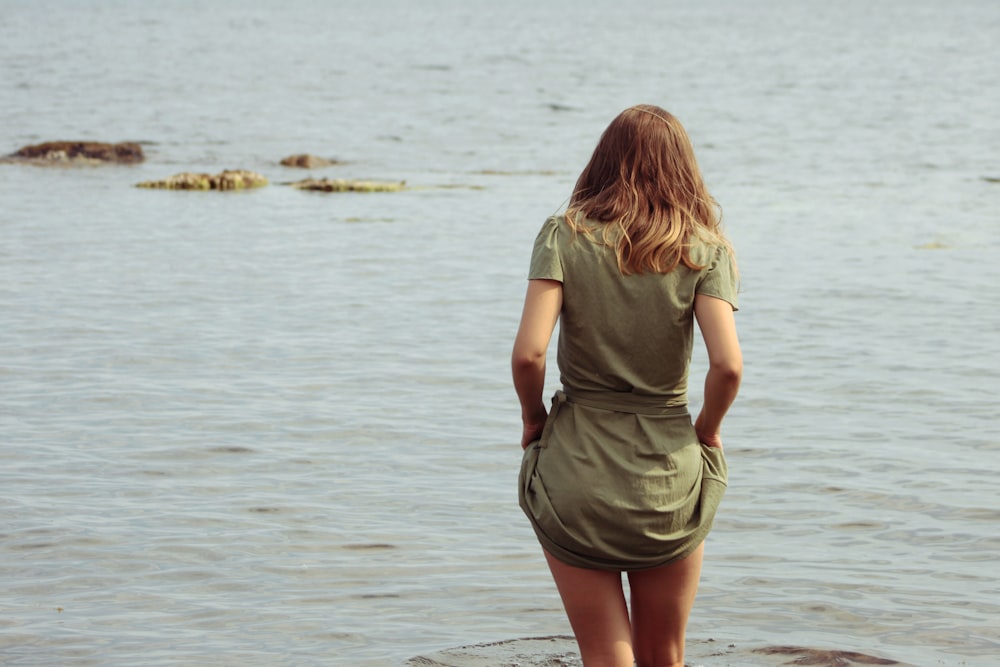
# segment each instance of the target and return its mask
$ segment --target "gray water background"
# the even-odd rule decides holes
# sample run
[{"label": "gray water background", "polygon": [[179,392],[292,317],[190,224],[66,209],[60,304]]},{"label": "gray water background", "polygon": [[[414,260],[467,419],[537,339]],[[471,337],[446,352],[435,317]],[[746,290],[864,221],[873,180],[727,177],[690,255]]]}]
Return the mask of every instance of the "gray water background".
[{"label": "gray water background", "polygon": [[[747,365],[743,391],[725,427],[731,485],[709,543],[703,583],[688,633],[695,639],[859,650],[920,665],[994,665],[1000,652],[998,349],[1000,342],[1000,76],[996,62],[1000,4],[987,0],[613,2],[320,2],[0,0],[0,154],[47,139],[144,140],[148,161],[137,167],[51,169],[0,164],[0,662],[6,665],[397,665],[412,656],[456,645],[569,632],[557,595],[515,497],[520,422],[507,368],[532,238],[545,217],[560,208],[607,121],[633,102],[661,103],[685,122],[739,254],[743,288],[738,319]],[[281,156],[304,151],[348,161],[312,175],[408,181],[403,193],[319,195],[278,185],[305,175],[276,165]],[[246,193],[177,193],[133,189],[140,180],[225,168],[252,168],[272,178],[271,187]],[[692,388],[705,367],[699,350]]]}]

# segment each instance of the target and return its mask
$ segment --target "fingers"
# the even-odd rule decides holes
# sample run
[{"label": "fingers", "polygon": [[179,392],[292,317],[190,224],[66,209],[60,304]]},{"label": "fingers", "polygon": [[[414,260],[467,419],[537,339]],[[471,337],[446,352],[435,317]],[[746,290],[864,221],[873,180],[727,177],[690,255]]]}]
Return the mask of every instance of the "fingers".
[{"label": "fingers", "polygon": [[534,424],[525,424],[522,433],[521,445],[522,449],[526,449],[530,444],[540,439],[542,433],[544,429],[544,422]]}]

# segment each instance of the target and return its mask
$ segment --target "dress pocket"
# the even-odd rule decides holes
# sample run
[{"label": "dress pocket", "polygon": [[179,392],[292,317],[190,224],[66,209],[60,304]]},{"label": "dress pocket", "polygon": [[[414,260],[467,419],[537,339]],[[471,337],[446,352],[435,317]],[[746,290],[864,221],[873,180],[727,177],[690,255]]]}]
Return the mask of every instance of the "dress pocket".
[{"label": "dress pocket", "polygon": [[703,465],[703,476],[708,479],[715,480],[727,485],[728,477],[728,464],[724,452],[722,448],[713,447],[700,443],[702,453]]},{"label": "dress pocket", "polygon": [[566,395],[561,391],[557,391],[552,398],[551,405],[543,430],[538,440],[528,445],[528,450],[537,443],[537,446],[542,449],[547,448],[553,425],[562,404],[566,402]]}]

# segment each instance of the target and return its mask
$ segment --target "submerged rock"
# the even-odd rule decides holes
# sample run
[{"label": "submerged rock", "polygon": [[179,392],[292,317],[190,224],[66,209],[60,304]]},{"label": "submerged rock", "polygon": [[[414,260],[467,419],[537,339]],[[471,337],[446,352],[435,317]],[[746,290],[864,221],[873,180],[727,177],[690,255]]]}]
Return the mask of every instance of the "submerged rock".
[{"label": "submerged rock", "polygon": [[338,161],[329,159],[309,154],[297,154],[281,159],[280,164],[284,166],[309,169],[320,168],[342,163]]},{"label": "submerged rock", "polygon": [[143,162],[145,158],[141,145],[133,142],[113,143],[74,141],[54,141],[24,147],[0,160],[4,162],[24,162],[43,165],[90,164],[116,163],[121,164],[133,164]]},{"label": "submerged rock", "polygon": [[246,170],[226,170],[218,174],[213,174],[183,172],[162,180],[141,182],[135,186],[142,188],[181,190],[237,190],[262,187],[268,184],[267,178],[258,173]]},{"label": "submerged rock", "polygon": [[344,179],[316,179],[309,178],[290,184],[297,189],[327,192],[387,192],[400,191],[405,188],[405,181],[395,182],[381,182]]},{"label": "submerged rock", "polygon": [[829,650],[792,646],[774,646],[754,650],[754,653],[772,656],[798,656],[793,660],[783,664],[812,665],[823,667],[850,667],[856,665],[891,665],[899,667],[908,667],[902,663],[891,659],[873,656],[853,651]]}]

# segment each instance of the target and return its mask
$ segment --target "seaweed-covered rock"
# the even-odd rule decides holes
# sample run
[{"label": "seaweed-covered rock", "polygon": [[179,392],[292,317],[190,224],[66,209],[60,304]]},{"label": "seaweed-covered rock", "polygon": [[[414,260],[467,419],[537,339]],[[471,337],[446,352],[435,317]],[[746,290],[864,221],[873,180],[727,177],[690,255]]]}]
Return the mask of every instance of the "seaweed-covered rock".
[{"label": "seaweed-covered rock", "polygon": [[187,190],[238,190],[262,187],[268,184],[267,178],[256,172],[245,170],[226,170],[218,174],[212,174],[183,172],[162,180],[140,182],[136,187],[156,189]]},{"label": "seaweed-covered rock", "polygon": [[24,147],[1,160],[5,162],[24,162],[42,165],[62,165],[78,163],[87,164],[103,164],[107,163],[132,164],[143,162],[145,158],[141,145],[133,142],[113,143],[74,141],[53,141]]},{"label": "seaweed-covered rock", "polygon": [[291,183],[292,187],[299,189],[326,192],[389,192],[400,191],[405,188],[405,181],[395,182],[384,182],[342,179],[316,179],[308,178],[297,182]]},{"label": "seaweed-covered rock", "polygon": [[341,163],[337,161],[309,154],[297,154],[283,158],[280,162],[281,165],[291,167],[311,169],[326,167]]}]

